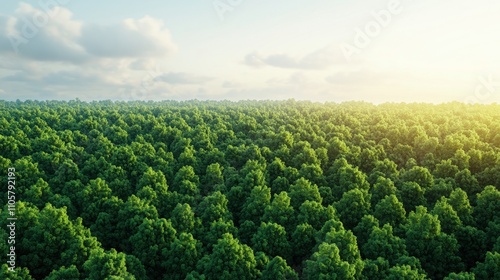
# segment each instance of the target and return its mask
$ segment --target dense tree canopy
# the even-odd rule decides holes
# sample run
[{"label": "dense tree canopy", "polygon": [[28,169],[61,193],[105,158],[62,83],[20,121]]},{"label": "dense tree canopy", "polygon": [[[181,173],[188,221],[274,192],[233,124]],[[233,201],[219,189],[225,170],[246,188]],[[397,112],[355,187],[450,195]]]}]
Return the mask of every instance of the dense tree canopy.
[{"label": "dense tree canopy", "polygon": [[15,168],[16,192],[16,273],[9,272],[5,259],[9,246],[7,188],[2,188],[0,216],[0,248],[4,257],[0,272],[0,279],[319,279],[498,279],[500,275],[500,105],[416,104],[320,103],[285,101],[90,102],[72,101],[0,101],[0,183],[7,186],[7,168]]}]

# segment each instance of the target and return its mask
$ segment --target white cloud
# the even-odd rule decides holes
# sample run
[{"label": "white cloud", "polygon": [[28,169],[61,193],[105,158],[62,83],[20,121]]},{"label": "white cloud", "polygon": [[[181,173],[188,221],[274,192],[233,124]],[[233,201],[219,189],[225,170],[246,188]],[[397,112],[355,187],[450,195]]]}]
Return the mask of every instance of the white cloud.
[{"label": "white cloud", "polygon": [[332,75],[326,77],[325,80],[329,83],[337,85],[351,85],[355,86],[360,84],[367,85],[381,83],[387,76],[383,75],[383,74],[370,71],[366,70],[358,70],[356,71],[345,71],[337,72],[336,74]]},{"label": "white cloud", "polygon": [[75,41],[79,36],[79,31],[82,25],[81,23],[72,19],[72,13],[68,10],[64,8],[55,8],[47,12],[25,3],[21,3],[12,16],[0,16],[0,22],[5,22],[7,23],[0,35],[0,53],[4,53],[27,59],[41,61],[63,61],[76,63],[88,59],[86,54],[82,47],[78,45]]},{"label": "white cloud", "polygon": [[292,84],[299,84],[299,85],[307,83],[309,81],[306,75],[302,72],[295,72],[289,77],[288,82]]},{"label": "white cloud", "polygon": [[241,87],[241,84],[237,82],[231,81],[224,81],[222,85],[223,88],[236,88]]},{"label": "white cloud", "polygon": [[345,60],[339,50],[340,49],[330,46],[316,50],[301,57],[293,56],[284,53],[280,54],[263,55],[255,51],[250,53],[245,56],[244,61],[245,64],[253,67],[270,66],[281,68],[309,70],[321,70],[337,64],[345,63]]},{"label": "white cloud", "polygon": [[168,82],[180,84],[199,83],[205,81],[205,77],[183,73],[162,77],[157,65],[177,49],[171,38],[170,33],[162,21],[148,16],[138,19],[127,19],[113,25],[103,25],[91,24],[74,19],[72,12],[64,7],[54,7],[48,11],[22,2],[11,16],[0,15],[0,69],[3,69],[0,80],[9,87],[31,92],[33,98],[39,98],[41,93],[57,98],[66,98],[73,93],[73,99],[81,91],[97,99],[114,96],[120,99],[121,95],[113,93],[118,88],[131,88],[142,87],[145,73],[140,73],[144,71]]},{"label": "white cloud", "polygon": [[62,7],[56,7],[48,11],[41,10],[25,3],[21,3],[13,16],[0,16],[0,53],[15,54],[23,58],[40,61],[60,61],[80,64],[95,61],[101,58],[142,58],[161,57],[172,53],[176,48],[171,38],[170,33],[162,21],[148,16],[138,19],[126,19],[114,25],[105,25],[89,24],[75,20],[71,11]]},{"label": "white cloud", "polygon": [[194,75],[189,73],[179,72],[171,72],[167,73],[164,73],[154,78],[155,81],[162,82],[169,84],[202,84],[207,82],[211,80],[213,78],[202,76]]},{"label": "white cloud", "polygon": [[151,58],[143,58],[145,59],[140,58],[132,61],[128,66],[131,70],[149,71],[149,70],[158,68],[158,62]]},{"label": "white cloud", "polygon": [[176,48],[171,39],[170,33],[162,21],[152,18],[149,15],[137,20],[133,19],[126,19],[120,24],[105,26],[93,24],[84,26],[82,30],[82,35],[79,42],[85,49],[89,53],[98,57],[152,57],[168,55],[173,52]]}]

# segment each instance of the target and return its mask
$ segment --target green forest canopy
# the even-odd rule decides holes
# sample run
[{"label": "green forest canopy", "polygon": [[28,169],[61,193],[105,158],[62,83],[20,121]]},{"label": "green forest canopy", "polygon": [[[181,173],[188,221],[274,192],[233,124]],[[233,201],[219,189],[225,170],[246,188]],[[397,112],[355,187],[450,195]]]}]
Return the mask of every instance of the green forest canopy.
[{"label": "green forest canopy", "polygon": [[[0,271],[3,279],[358,279],[500,279],[500,105],[420,104],[319,103],[288,101],[89,102],[73,101],[0,101],[0,159],[2,187],[7,185],[7,169],[16,168],[17,262],[16,274],[9,273],[5,259]],[[5,186],[0,200],[5,206],[0,213],[0,236],[7,241],[7,195]],[[9,245],[2,241],[1,250],[4,259]]]}]

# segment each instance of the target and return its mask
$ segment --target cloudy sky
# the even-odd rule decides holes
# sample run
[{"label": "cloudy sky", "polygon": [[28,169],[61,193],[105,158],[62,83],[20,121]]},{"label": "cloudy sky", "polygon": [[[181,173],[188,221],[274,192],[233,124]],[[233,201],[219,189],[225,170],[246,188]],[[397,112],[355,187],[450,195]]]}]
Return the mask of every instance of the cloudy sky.
[{"label": "cloudy sky", "polygon": [[500,2],[491,0],[466,1],[462,0],[378,0],[366,1],[316,0],[312,1],[286,0],[213,0],[191,1],[157,0],[138,1],[122,0],[95,1],[55,0],[3,1],[0,7],[0,99],[9,100],[21,99],[96,100],[175,100],[198,99],[202,100],[287,99],[342,102],[352,100],[362,100],[375,103],[388,102],[430,102],[437,103],[453,101],[488,103],[500,101]]}]

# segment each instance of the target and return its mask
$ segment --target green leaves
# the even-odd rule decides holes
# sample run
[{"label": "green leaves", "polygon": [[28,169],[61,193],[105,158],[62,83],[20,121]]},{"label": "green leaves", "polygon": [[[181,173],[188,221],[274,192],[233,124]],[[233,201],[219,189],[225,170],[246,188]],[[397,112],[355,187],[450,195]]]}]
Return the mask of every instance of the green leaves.
[{"label": "green leaves", "polygon": [[270,206],[271,194],[271,189],[267,187],[263,186],[257,186],[252,189],[249,197],[246,200],[241,213],[240,218],[242,221],[246,220],[250,220],[254,222],[254,223],[258,223],[264,214],[266,207]]},{"label": "green leaves", "polygon": [[419,166],[415,166],[410,169],[402,174],[401,173],[401,178],[403,181],[410,182],[414,182],[416,183],[424,189],[428,189],[432,187],[434,180],[432,175],[428,169],[424,167]]},{"label": "green leaves", "polygon": [[488,222],[492,221],[496,218],[500,217],[500,191],[492,186],[486,186],[482,192],[477,195],[477,205],[474,209],[474,216],[479,228],[484,229],[488,224]]},{"label": "green leaves", "polygon": [[290,260],[291,256],[291,248],[287,238],[287,234],[285,229],[283,226],[273,223],[262,223],[258,229],[256,234],[253,236],[252,241],[254,251],[261,251],[272,257],[279,256],[285,259]]},{"label": "green leaves", "polygon": [[145,218],[142,223],[138,228],[135,234],[130,237],[129,240],[132,246],[130,253],[137,257],[147,270],[150,277],[158,278],[165,272],[161,266],[163,251],[167,249],[173,241],[176,235],[176,231],[172,226],[171,222],[164,219],[163,218],[156,220]]},{"label": "green leaves", "polygon": [[162,250],[162,257],[161,266],[165,271],[165,278],[176,280],[182,280],[191,272],[196,268],[196,265],[203,255],[202,245],[201,242],[193,238],[191,234],[182,232],[174,241],[170,243],[170,247]]},{"label": "green leaves", "polygon": [[262,272],[262,277],[259,279],[266,280],[273,280],[277,279],[290,280],[297,280],[299,279],[297,274],[292,268],[288,266],[286,261],[282,258],[280,256],[276,256],[271,260]]},{"label": "green leaves", "polygon": [[388,224],[395,228],[405,221],[406,217],[406,212],[402,204],[393,193],[391,196],[387,196],[378,203],[375,207],[374,216],[379,220],[381,224]]},{"label": "green leaves", "polygon": [[60,209],[54,208],[51,204],[47,204],[44,209],[39,212],[31,209],[23,205],[18,205],[18,218],[24,220],[17,229],[17,233],[23,233],[16,236],[19,243],[16,247],[20,263],[26,263],[31,275],[37,278],[42,278],[46,276],[53,270],[58,269],[63,266],[69,267],[74,264],[80,268],[89,256],[91,251],[98,248],[100,244],[96,239],[90,235],[90,231],[83,226],[80,218],[74,221],[70,221],[64,209]]},{"label": "green leaves", "polygon": [[207,280],[214,280],[218,279],[223,280],[242,279],[244,280],[257,279],[259,273],[256,268],[256,262],[254,254],[251,248],[245,245],[240,244],[230,233],[222,235],[222,237],[213,248],[213,252],[209,255],[207,255],[199,262],[197,270],[203,273]]},{"label": "green leaves", "polygon": [[429,274],[430,277],[435,277],[440,278],[446,276],[451,272],[463,269],[463,264],[458,254],[459,246],[457,241],[453,235],[448,235],[442,232],[440,222],[437,216],[428,214],[426,208],[418,206],[415,212],[410,213],[406,227],[406,243],[409,254],[420,259],[423,267]]},{"label": "green leaves", "polygon": [[262,222],[273,222],[288,228],[294,224],[294,209],[290,204],[291,200],[286,191],[284,191],[278,194],[275,194],[273,200],[270,205],[266,206],[264,210],[264,214],[262,218]]},{"label": "green leaves", "polygon": [[496,252],[487,252],[485,261],[481,263],[478,263],[476,267],[473,270],[474,274],[476,275],[476,279],[480,280],[493,279],[500,277],[500,253]]},{"label": "green leaves", "polygon": [[403,256],[407,255],[406,248],[404,240],[398,237],[393,235],[392,228],[389,224],[385,224],[382,228],[374,227],[366,244],[362,247],[363,251],[363,255],[367,258],[375,260],[379,257],[381,257],[387,260],[392,264],[396,264],[398,259]]},{"label": "green leaves", "polygon": [[115,249],[111,249],[108,253],[102,250],[94,250],[88,259],[83,266],[84,270],[85,279],[136,279],[135,275],[128,271],[128,266],[126,255],[123,253],[118,253]]},{"label": "green leaves", "polygon": [[225,195],[218,191],[208,196],[207,196],[201,201],[196,210],[196,212],[201,219],[204,226],[209,226],[211,222],[221,219],[224,221],[230,220],[232,216],[230,212],[227,207],[228,201]]},{"label": "green leaves", "polygon": [[[291,101],[259,102],[166,101],[162,102],[8,102],[0,101],[0,167],[16,169],[17,250],[19,258],[18,279],[320,279],[495,279],[500,238],[500,191],[499,105],[470,106],[456,103],[438,105],[420,104],[312,103]],[[6,239],[7,197],[4,189],[0,237]],[[7,187],[6,176],[0,176],[0,182]],[[6,266],[2,266],[2,279],[6,277]]]},{"label": "green leaves", "polygon": [[362,191],[358,189],[353,189],[343,194],[341,199],[334,205],[341,220],[347,229],[351,229],[355,227],[361,220],[364,215],[368,214],[370,207],[370,202],[368,194],[366,191]]},{"label": "green leaves", "polygon": [[307,260],[305,266],[303,274],[304,279],[312,280],[315,279],[355,279],[356,270],[355,266],[349,264],[348,262],[341,260],[340,255],[339,248],[334,244],[322,243],[319,247],[319,251],[313,254],[310,260]]},{"label": "green leaves", "polygon": [[291,199],[291,204],[294,209],[298,209],[306,200],[319,202],[320,203],[322,202],[322,198],[320,194],[317,186],[312,184],[304,178],[300,178],[291,186],[289,195]]}]

